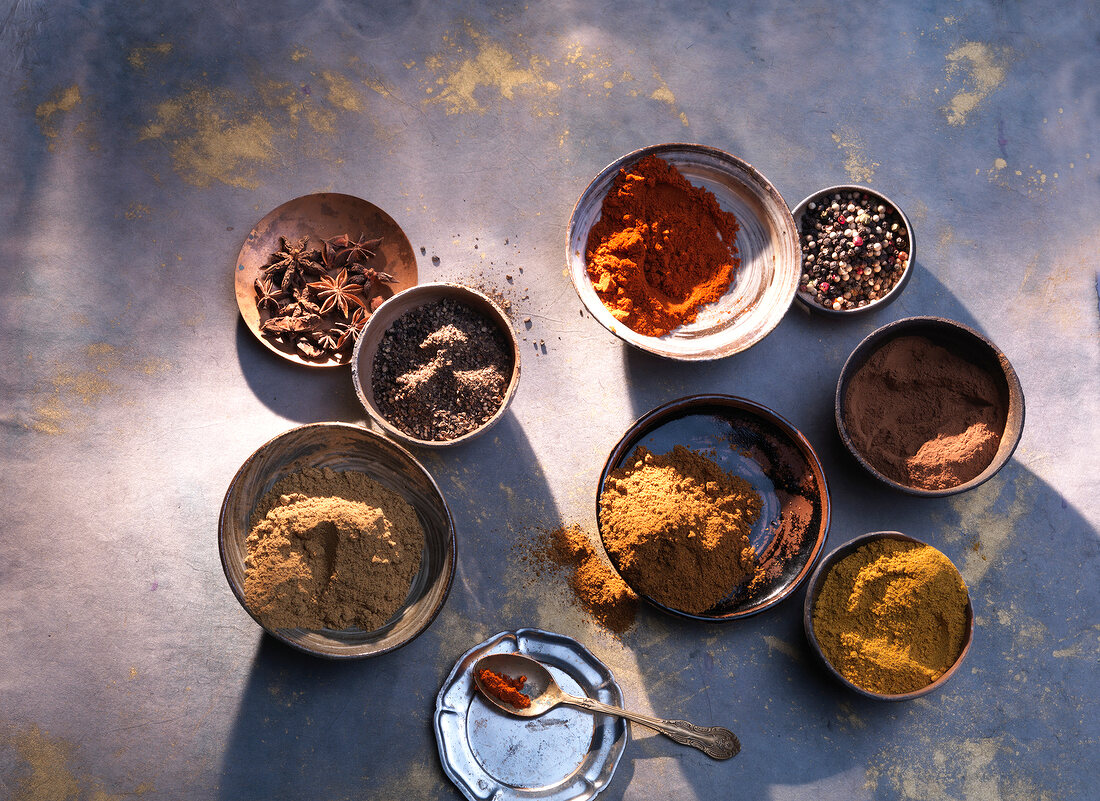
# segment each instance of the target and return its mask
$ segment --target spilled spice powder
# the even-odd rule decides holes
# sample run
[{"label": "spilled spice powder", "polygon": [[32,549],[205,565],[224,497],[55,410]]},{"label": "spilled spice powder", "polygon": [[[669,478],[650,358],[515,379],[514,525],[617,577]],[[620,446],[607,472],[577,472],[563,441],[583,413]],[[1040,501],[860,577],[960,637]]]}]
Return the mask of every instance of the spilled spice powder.
[{"label": "spilled spice powder", "polygon": [[725,472],[718,464],[678,444],[671,452],[658,456],[640,445],[621,468],[611,471],[599,500],[601,531],[610,556],[633,588],[664,606],[692,614],[706,613],[757,572],[757,558],[748,538],[763,506],[760,496],[745,479]]},{"label": "spilled spice powder", "polygon": [[652,154],[621,170],[603,202],[600,218],[590,231],[586,245],[587,272],[597,295],[615,318],[639,334],[657,337],[696,320],[701,306],[717,301],[729,288],[735,270],[740,264],[736,242],[739,225],[734,215],[721,209],[713,193],[691,184],[674,166]]},{"label": "spilled spice powder", "polygon": [[575,524],[544,532],[543,542],[535,549],[535,555],[555,568],[569,570],[569,584],[578,605],[612,633],[620,634],[633,627],[638,604],[638,597],[614,570],[603,555],[590,534]]}]

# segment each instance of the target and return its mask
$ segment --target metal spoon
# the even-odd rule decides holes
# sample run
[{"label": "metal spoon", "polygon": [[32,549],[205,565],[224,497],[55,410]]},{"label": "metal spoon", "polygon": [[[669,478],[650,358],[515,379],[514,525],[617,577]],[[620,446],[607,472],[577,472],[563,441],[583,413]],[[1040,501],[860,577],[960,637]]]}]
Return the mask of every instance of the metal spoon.
[{"label": "metal spoon", "polygon": [[[478,660],[473,669],[475,683],[485,698],[494,705],[508,713],[523,717],[537,717],[562,704],[578,707],[586,710],[620,716],[644,725],[664,734],[679,743],[697,748],[714,759],[728,759],[740,752],[740,741],[730,730],[719,726],[701,727],[682,720],[665,720],[607,705],[590,698],[573,696],[564,692],[547,669],[533,658],[518,653],[488,655]],[[530,707],[520,708],[498,698],[487,690],[478,675],[483,668],[513,678],[525,676],[524,694],[530,698]]]}]

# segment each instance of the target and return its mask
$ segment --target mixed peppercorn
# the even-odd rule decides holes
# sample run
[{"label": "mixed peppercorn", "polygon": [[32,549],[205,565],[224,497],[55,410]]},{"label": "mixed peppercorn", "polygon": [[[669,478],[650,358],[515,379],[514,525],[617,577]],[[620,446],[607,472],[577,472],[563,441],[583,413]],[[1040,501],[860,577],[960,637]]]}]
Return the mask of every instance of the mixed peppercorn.
[{"label": "mixed peppercorn", "polygon": [[827,194],[808,203],[800,221],[800,240],[803,256],[802,273],[799,286],[800,293],[822,307],[836,311],[857,309],[884,297],[899,281],[908,265],[910,253],[909,231],[897,210],[880,198],[861,191],[842,191]]}]

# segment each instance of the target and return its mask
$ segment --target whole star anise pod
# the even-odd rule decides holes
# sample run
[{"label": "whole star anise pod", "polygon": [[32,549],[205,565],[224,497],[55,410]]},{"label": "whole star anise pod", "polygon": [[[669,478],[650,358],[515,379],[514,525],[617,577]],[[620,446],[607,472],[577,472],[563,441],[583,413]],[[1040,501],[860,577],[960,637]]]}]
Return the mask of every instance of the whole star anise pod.
[{"label": "whole star anise pod", "polygon": [[319,281],[307,284],[307,286],[315,291],[318,298],[322,303],[319,311],[322,315],[334,307],[339,308],[342,314],[347,317],[349,303],[362,307],[366,306],[361,287],[348,281],[347,269],[343,269],[335,278],[328,275],[322,275]]},{"label": "whole star anise pod", "polygon": [[349,236],[344,236],[345,244],[337,250],[335,257],[335,266],[344,267],[353,264],[361,264],[374,257],[382,241],[382,238],[368,240],[361,236],[356,240],[352,240]]},{"label": "whole star anise pod", "polygon": [[336,343],[336,349],[342,349],[349,343],[357,340],[367,320],[369,313],[365,308],[361,307],[356,309],[350,320],[346,323],[339,323],[335,327],[340,333],[339,338]]},{"label": "whole star anise pod", "polygon": [[320,253],[308,247],[309,237],[303,237],[293,244],[286,237],[280,236],[280,250],[273,253],[268,265],[264,269],[264,274],[270,278],[281,272],[280,287],[284,290],[288,290],[303,283],[306,274],[321,275],[325,273],[324,265],[319,263]]},{"label": "whole star anise pod", "polygon": [[276,316],[281,310],[280,302],[286,298],[287,293],[280,288],[276,287],[268,277],[257,278],[254,285],[257,297],[257,308],[262,312],[266,310],[272,316]]}]

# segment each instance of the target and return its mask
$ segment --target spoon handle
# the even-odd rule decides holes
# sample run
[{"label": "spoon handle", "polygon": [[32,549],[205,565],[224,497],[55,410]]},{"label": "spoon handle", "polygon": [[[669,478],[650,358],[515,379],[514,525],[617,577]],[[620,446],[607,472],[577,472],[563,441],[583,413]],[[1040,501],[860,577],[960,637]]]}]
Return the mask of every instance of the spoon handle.
[{"label": "spoon handle", "polygon": [[651,728],[669,737],[679,743],[699,749],[714,759],[728,759],[736,755],[741,747],[738,738],[728,729],[718,726],[704,727],[680,720],[669,720],[657,718],[608,705],[587,697],[565,696],[562,702],[589,710],[623,717]]}]

